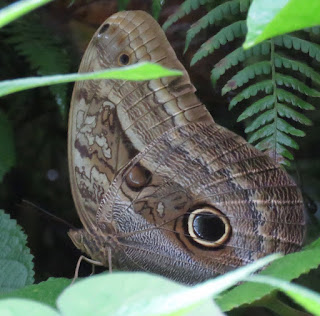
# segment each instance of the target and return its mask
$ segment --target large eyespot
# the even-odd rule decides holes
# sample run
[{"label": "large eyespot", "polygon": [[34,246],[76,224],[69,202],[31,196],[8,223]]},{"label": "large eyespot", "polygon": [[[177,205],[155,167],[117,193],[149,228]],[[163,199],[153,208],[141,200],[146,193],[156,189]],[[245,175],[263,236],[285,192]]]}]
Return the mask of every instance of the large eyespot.
[{"label": "large eyespot", "polygon": [[127,174],[125,179],[127,184],[132,190],[136,191],[148,185],[150,182],[152,178],[150,171],[145,168],[142,166],[137,164],[132,168],[128,174]]},{"label": "large eyespot", "polygon": [[130,61],[130,59],[129,55],[128,55],[124,53],[122,54],[120,54],[118,58],[118,63],[120,66],[124,65],[128,65]]},{"label": "large eyespot", "polygon": [[100,29],[98,33],[98,35],[101,35],[107,31],[110,25],[111,24],[107,23],[103,25]]},{"label": "large eyespot", "polygon": [[222,213],[213,207],[205,206],[192,211],[188,219],[188,232],[193,240],[198,243],[202,245],[207,247],[211,247],[215,248],[223,245],[228,239],[230,235],[231,231],[231,227],[229,222],[226,216]]}]

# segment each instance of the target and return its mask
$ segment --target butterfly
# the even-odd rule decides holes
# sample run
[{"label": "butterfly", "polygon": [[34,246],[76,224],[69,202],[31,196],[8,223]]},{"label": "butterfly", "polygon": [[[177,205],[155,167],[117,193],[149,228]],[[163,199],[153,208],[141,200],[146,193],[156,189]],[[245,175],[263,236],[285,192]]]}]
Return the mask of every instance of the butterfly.
[{"label": "butterfly", "polygon": [[116,265],[119,269],[148,271],[190,284],[199,282],[253,261],[273,252],[289,253],[300,249],[304,237],[305,223],[302,197],[299,189],[283,168],[266,155],[256,149],[239,136],[216,123],[206,108],[195,95],[195,90],[185,69],[176,56],[159,24],[148,13],[141,11],[123,11],[110,16],[95,33],[82,59],[79,72],[88,72],[124,66],[146,61],[160,64],[165,67],[182,71],[184,76],[137,82],[121,80],[82,81],[75,84],[70,110],[68,147],[71,188],[77,212],[83,225],[82,229],[70,230],[69,235],[76,247],[96,262],[105,266]]}]

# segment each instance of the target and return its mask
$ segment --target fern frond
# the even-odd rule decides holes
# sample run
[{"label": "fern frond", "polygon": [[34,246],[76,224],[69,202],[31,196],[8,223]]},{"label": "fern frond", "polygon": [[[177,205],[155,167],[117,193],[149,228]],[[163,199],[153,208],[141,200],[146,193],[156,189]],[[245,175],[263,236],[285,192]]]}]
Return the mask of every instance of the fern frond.
[{"label": "fern frond", "polygon": [[277,88],[276,91],[276,95],[278,100],[281,101],[286,101],[286,102],[298,107],[304,110],[314,110],[315,108],[314,106],[298,97],[290,92],[282,89],[281,88]]},{"label": "fern frond", "polygon": [[274,123],[270,124],[269,124],[261,128],[252,134],[250,138],[248,140],[249,143],[253,143],[258,140],[262,138],[264,138],[273,134],[274,132]]},{"label": "fern frond", "polygon": [[251,79],[255,78],[257,75],[266,74],[270,74],[271,70],[271,63],[268,61],[262,61],[250,65],[241,70],[229,80],[222,90],[222,95],[223,95],[232,90],[234,90],[240,87],[245,84]]},{"label": "fern frond", "polygon": [[242,62],[246,59],[253,56],[268,55],[270,52],[270,42],[263,42],[257,45],[250,49],[244,51],[242,47],[236,49],[225,57],[220,60],[213,68],[211,74],[211,79],[213,84],[229,69],[233,66],[235,66]]},{"label": "fern frond", "polygon": [[157,21],[159,17],[160,16],[161,10],[165,2],[165,0],[152,0],[152,15]]},{"label": "fern frond", "polygon": [[173,23],[174,23],[192,11],[198,9],[200,6],[211,2],[211,0],[185,0],[180,6],[178,10],[174,14],[169,17],[162,27],[165,32]]},{"label": "fern frond", "polygon": [[[31,69],[36,71],[40,75],[46,75],[69,72],[70,68],[70,60],[68,55],[60,38],[56,36],[45,26],[41,22],[40,18],[35,14],[31,14],[9,25],[6,31],[9,36],[7,42],[13,45],[18,54],[25,57],[30,66]],[[67,86],[63,84],[59,85],[55,85],[48,87],[54,96],[61,113],[65,118],[66,114],[67,94]]]},{"label": "fern frond", "polygon": [[276,73],[275,78],[277,84],[286,86],[298,91],[303,94],[314,97],[320,97],[320,92],[314,89],[309,87],[303,83],[299,80],[287,75]]},{"label": "fern frond", "polygon": [[237,122],[239,122],[252,116],[267,109],[270,109],[274,104],[274,99],[275,99],[273,95],[269,95],[255,102],[248,107],[247,107],[245,111],[243,111],[241,115],[238,117]]},{"label": "fern frond", "polygon": [[312,58],[314,58],[318,61],[320,61],[320,45],[311,42],[306,40],[301,39],[297,37],[290,35],[283,35],[277,37],[273,39],[275,44],[286,48],[291,50],[292,48],[298,51],[300,51],[307,54]]},{"label": "fern frond", "polygon": [[310,67],[303,63],[295,60],[290,59],[275,53],[274,55],[275,57],[275,66],[278,68],[282,68],[291,69],[295,71],[298,71],[303,74],[314,82],[320,84],[320,74],[314,70]]},{"label": "fern frond", "polygon": [[232,109],[235,105],[244,100],[256,95],[258,92],[263,91],[267,94],[271,93],[273,88],[273,84],[272,80],[265,80],[260,82],[259,82],[250,86],[242,91],[234,97],[230,103],[229,108],[230,109]]},{"label": "fern frond", "polygon": [[194,55],[191,61],[191,66],[203,58],[214,52],[214,50],[220,48],[220,46],[225,45],[226,43],[231,41],[238,37],[242,37],[246,34],[247,30],[246,21],[242,20],[233,23],[222,29],[216,34],[203,44],[202,44],[200,48]]},{"label": "fern frond", "polygon": [[275,118],[275,110],[273,109],[269,109],[271,110],[266,111],[262,114],[257,117],[245,130],[246,133],[250,133],[269,122],[273,121]]},{"label": "fern frond", "polygon": [[305,136],[305,132],[304,132],[301,130],[294,127],[290,124],[284,120],[280,118],[277,118],[277,129],[283,132],[294,136],[301,137]]},{"label": "fern frond", "polygon": [[304,115],[292,109],[286,105],[285,104],[277,103],[276,108],[277,111],[280,116],[289,118],[302,124],[311,126],[313,122]]}]

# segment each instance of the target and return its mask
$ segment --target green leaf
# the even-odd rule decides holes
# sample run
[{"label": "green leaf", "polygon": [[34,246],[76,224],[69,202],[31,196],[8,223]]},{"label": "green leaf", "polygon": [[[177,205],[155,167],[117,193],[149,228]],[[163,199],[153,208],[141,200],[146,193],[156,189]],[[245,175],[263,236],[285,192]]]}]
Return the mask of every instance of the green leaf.
[{"label": "green leaf", "polygon": [[320,24],[320,19],[319,15],[315,13],[320,11],[320,2],[317,0],[309,0],[307,6],[303,1],[297,0],[280,0],[276,1],[254,0],[249,10],[247,19],[248,27],[248,32],[245,43],[242,45],[246,48],[249,48],[258,43],[271,37]]},{"label": "green leaf", "polygon": [[247,107],[245,111],[243,111],[241,115],[238,117],[237,122],[239,122],[252,116],[257,113],[258,113],[267,109],[270,109],[274,104],[275,99],[273,95],[268,95],[261,99],[260,99],[252,104],[248,107]]},{"label": "green leaf", "polygon": [[217,33],[207,41],[201,45],[200,49],[195,53],[190,63],[192,67],[193,65],[203,58],[214,52],[215,49],[217,49],[236,38],[244,36],[246,33],[246,21],[244,20],[242,21],[237,21],[223,28]]},{"label": "green leaf", "polygon": [[91,277],[77,283],[64,291],[58,299],[57,304],[62,314],[67,315],[72,313],[78,316],[85,315],[123,315],[130,316],[137,315],[141,316],[148,315],[198,315],[201,310],[201,315],[221,315],[221,313],[213,303],[212,298],[228,288],[234,285],[252,273],[279,257],[279,255],[271,255],[246,266],[237,269],[224,275],[192,287],[182,285],[161,277],[144,273],[116,273]]},{"label": "green leaf", "polygon": [[5,214],[3,210],[0,210],[0,292],[8,292],[13,290],[33,283],[34,279],[33,278],[34,274],[33,269],[33,257],[26,245],[27,242],[25,234],[22,232],[21,227],[17,224],[15,220],[10,219],[9,215]]},{"label": "green leaf", "polygon": [[304,115],[292,109],[286,105],[279,103],[278,103],[276,107],[277,111],[280,116],[289,118],[293,119],[293,120],[305,125],[312,125],[312,121],[309,119]]},{"label": "green leaf", "polygon": [[285,47],[291,50],[292,48],[300,52],[302,51],[302,52],[307,54],[312,58],[317,59],[315,60],[320,61],[320,47],[318,44],[305,40],[299,38],[291,35],[285,35],[274,38],[273,40],[275,44],[280,46]]},{"label": "green leaf", "polygon": [[318,84],[320,84],[320,74],[311,67],[310,67],[304,63],[294,60],[285,57],[274,53],[274,58],[275,66],[278,68],[282,68],[291,69],[295,71],[298,71],[303,74],[314,82]]},{"label": "green leaf", "polygon": [[305,136],[305,133],[302,131],[294,127],[284,120],[280,118],[277,118],[277,129],[285,133],[290,134],[294,136],[302,137]]},{"label": "green leaf", "polygon": [[268,42],[264,42],[248,50],[245,50],[241,47],[240,47],[236,49],[225,57],[220,60],[214,67],[212,70],[211,75],[211,79],[213,82],[213,84],[229,69],[233,66],[235,66],[249,57],[255,56],[268,55],[270,52],[270,43]]},{"label": "green leaf", "polygon": [[270,74],[271,70],[271,65],[269,61],[262,61],[250,65],[241,70],[229,80],[222,90],[222,95],[223,95],[232,90],[234,90],[242,86],[247,83],[250,79],[254,79],[257,75],[263,75]]},{"label": "green leaf", "polygon": [[258,92],[263,91],[268,94],[272,92],[273,87],[273,83],[272,80],[265,80],[260,82],[259,82],[248,87],[239,93],[234,97],[230,103],[229,108],[230,109],[231,109],[240,102],[251,97],[256,95]]},{"label": "green leaf", "polygon": [[22,316],[20,315],[27,316],[59,316],[60,314],[56,311],[50,307],[40,303],[31,301],[32,300],[18,299],[12,298],[8,299],[0,300],[0,314],[4,316]]},{"label": "green leaf", "polygon": [[279,130],[277,132],[277,142],[279,143],[295,149],[299,149],[299,145],[290,137],[285,134]]},{"label": "green leaf", "polygon": [[6,115],[0,110],[0,145],[1,143],[0,152],[0,182],[2,181],[5,174],[15,165],[16,161],[14,141],[13,131],[11,123],[8,119]]},{"label": "green leaf", "polygon": [[298,97],[290,92],[282,89],[281,88],[277,88],[275,92],[276,92],[277,99],[280,101],[285,101],[304,110],[313,110],[315,109],[314,106]]},{"label": "green leaf", "polygon": [[192,11],[198,9],[200,6],[211,2],[211,0],[185,0],[174,14],[169,17],[162,27],[165,32],[173,23],[174,23],[180,19],[184,16],[188,14]]},{"label": "green leaf", "polygon": [[0,28],[9,23],[15,20],[33,10],[53,0],[20,0],[22,1],[17,1],[14,3],[0,10]]},{"label": "green leaf", "polygon": [[276,83],[279,85],[283,85],[299,91],[300,92],[308,96],[316,97],[320,97],[320,92],[314,89],[309,87],[300,81],[299,80],[287,75],[279,74],[281,73],[276,73],[275,76]]},{"label": "green leaf", "polygon": [[[184,52],[186,52],[192,40],[201,30],[206,28],[210,25],[215,25],[219,21],[232,15],[236,15],[240,13],[240,9],[244,12],[246,9],[245,4],[246,4],[249,5],[249,1],[232,0],[221,4],[217,6],[200,19],[193,24],[187,33],[185,44],[185,48]],[[241,3],[244,4],[241,8]]]},{"label": "green leaf", "polygon": [[275,109],[270,109],[257,117],[245,130],[245,133],[249,133],[264,125],[269,122],[274,120],[276,115]]},{"label": "green leaf", "polygon": [[253,143],[257,140],[261,138],[263,138],[272,135],[274,132],[274,123],[273,123],[265,126],[253,133],[249,139],[248,140],[249,143]]},{"label": "green leaf", "polygon": [[[275,277],[283,280],[290,281],[298,277],[303,274],[308,273],[310,270],[318,267],[320,263],[320,246],[316,246],[309,250],[307,249],[298,252],[289,254],[284,257],[277,260],[271,264],[258,275]],[[274,288],[270,286],[248,283],[244,283],[216,298],[216,301],[223,311],[228,311],[244,304],[249,304],[257,300],[270,293]]]},{"label": "green leaf", "polygon": [[117,79],[124,80],[139,80],[141,81],[155,79],[168,76],[178,76],[182,75],[182,72],[177,70],[172,70],[165,68],[158,64],[154,64],[146,62],[124,67],[113,69],[109,69],[97,72],[61,75],[34,77],[2,81],[0,83],[0,96],[7,95],[16,92],[28,89],[49,85],[69,82],[85,80]]},{"label": "green leaf", "polygon": [[71,284],[71,280],[63,278],[49,278],[48,280],[40,283],[27,286],[16,290],[9,293],[4,293],[0,294],[0,299],[9,298],[22,298],[40,302],[48,305],[52,307],[56,307],[56,301],[58,297],[62,292],[66,288]]},{"label": "green leaf", "polygon": [[165,0],[152,0],[152,15],[157,21],[159,17],[160,16],[161,10],[165,2]]},{"label": "green leaf", "polygon": [[248,281],[271,285],[272,286],[281,290],[294,300],[294,301],[302,306],[305,310],[310,312],[311,314],[316,316],[320,316],[320,296],[319,294],[304,287],[291,283],[274,278],[265,276],[252,276],[248,278]]}]

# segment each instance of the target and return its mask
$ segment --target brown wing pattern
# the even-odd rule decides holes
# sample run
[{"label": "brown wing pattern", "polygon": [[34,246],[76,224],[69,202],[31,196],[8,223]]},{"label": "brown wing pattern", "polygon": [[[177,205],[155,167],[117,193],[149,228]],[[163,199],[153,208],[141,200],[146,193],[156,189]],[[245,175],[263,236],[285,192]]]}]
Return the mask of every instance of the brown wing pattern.
[{"label": "brown wing pattern", "polygon": [[[192,283],[204,280],[219,273],[223,273],[237,266],[251,262],[270,253],[277,252],[287,253],[300,249],[304,235],[304,219],[302,198],[299,189],[285,171],[270,158],[254,148],[237,135],[212,122],[211,124],[195,123],[176,128],[164,134],[137,156],[119,173],[102,202],[97,219],[100,226],[110,226],[112,221],[117,229],[115,235],[119,243],[118,264],[122,269],[141,269],[161,274],[188,283]],[[191,237],[186,222],[192,211],[202,205],[208,205],[217,209],[228,218],[232,231],[230,238],[218,248],[202,247]],[[139,168],[148,178],[138,190],[133,190],[131,180]]]},{"label": "brown wing pattern", "polygon": [[72,191],[78,213],[86,230],[94,226],[96,213],[101,199],[118,170],[153,140],[172,127],[186,124],[193,121],[204,120],[212,120],[210,115],[194,94],[195,89],[190,82],[188,75],[176,56],[159,25],[147,13],[140,11],[134,12],[120,12],[107,19],[94,35],[83,57],[79,72],[86,72],[121,66],[121,55],[128,56],[128,64],[132,64],[142,61],[152,61],[170,68],[183,70],[184,76],[177,78],[169,78],[140,82],[130,82],[117,80],[84,81],[75,84],[71,105],[69,121],[69,167]]}]

